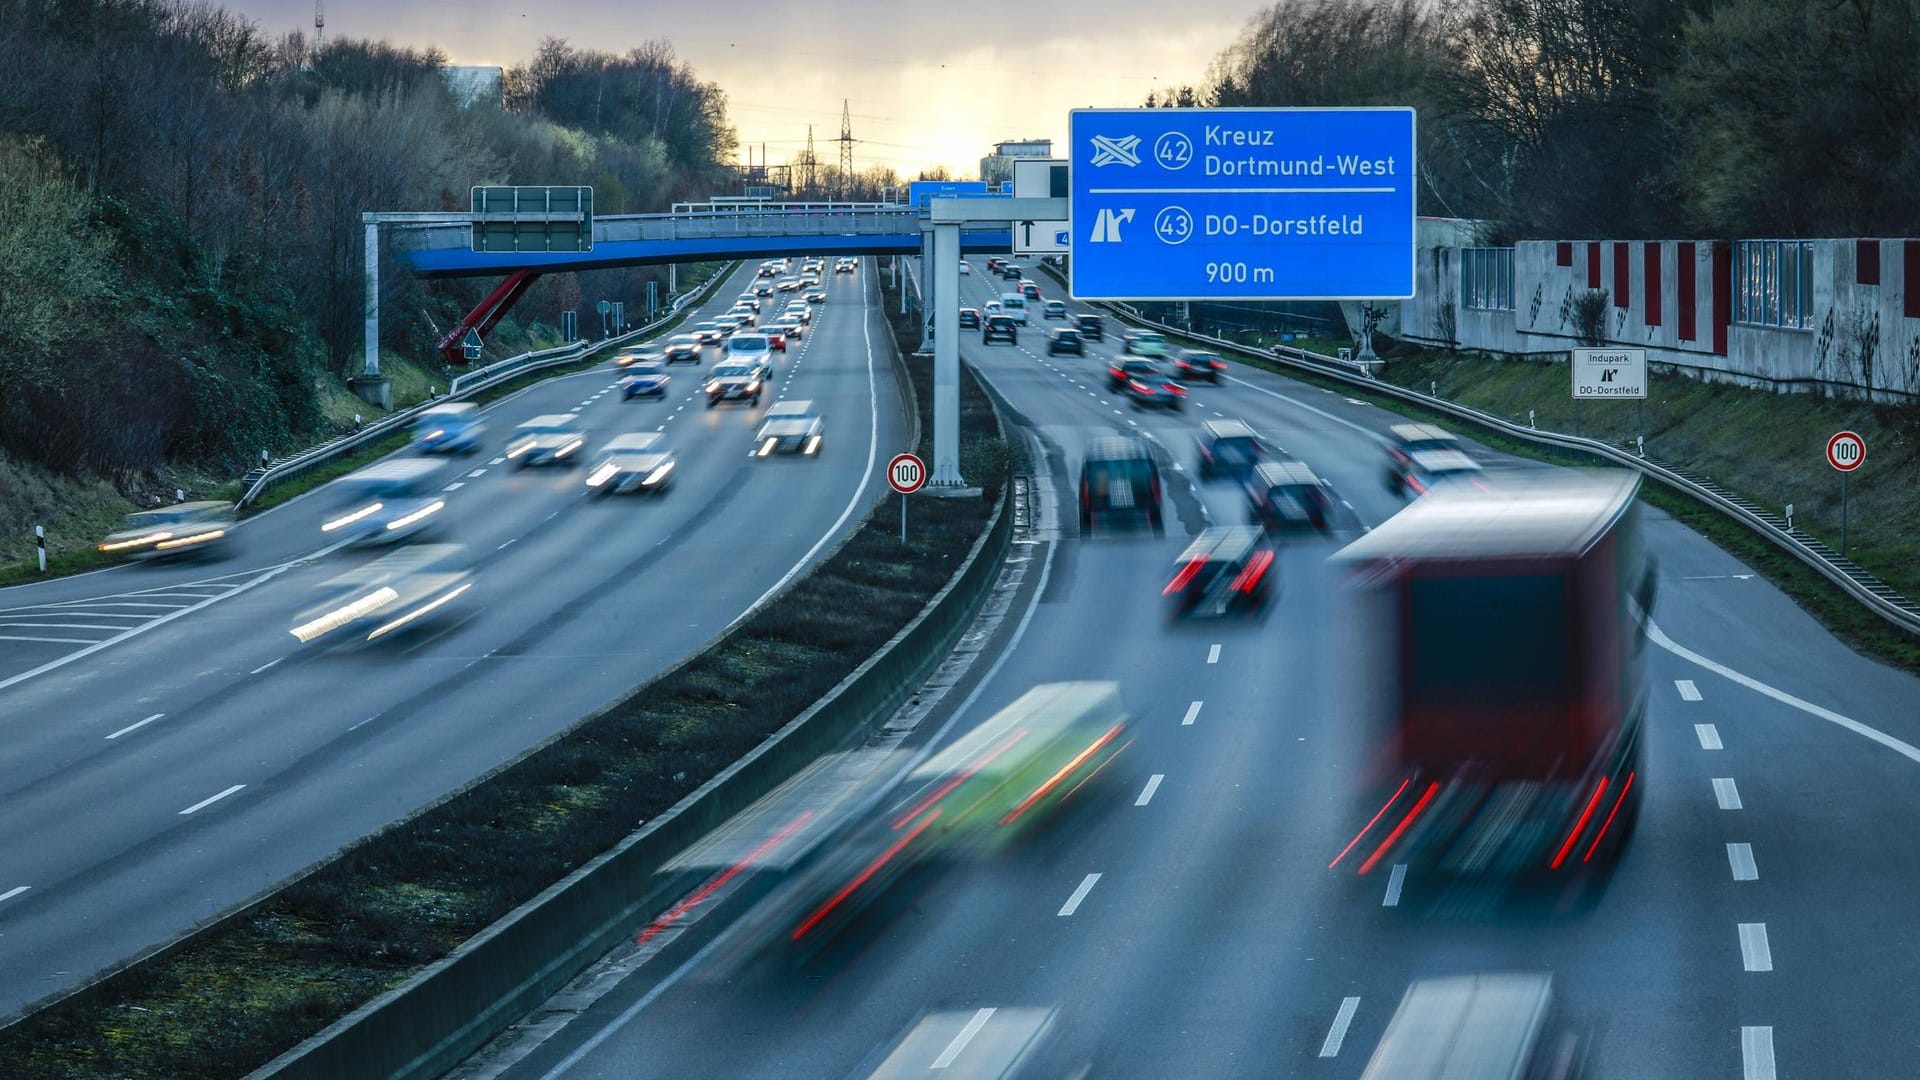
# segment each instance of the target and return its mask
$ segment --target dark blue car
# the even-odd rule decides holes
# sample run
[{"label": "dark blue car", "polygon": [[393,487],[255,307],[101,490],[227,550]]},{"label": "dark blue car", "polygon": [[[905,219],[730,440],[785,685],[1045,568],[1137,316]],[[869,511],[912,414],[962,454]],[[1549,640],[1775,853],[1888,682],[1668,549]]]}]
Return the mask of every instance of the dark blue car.
[{"label": "dark blue car", "polygon": [[654,397],[664,400],[671,379],[666,373],[664,363],[657,361],[641,361],[632,366],[627,376],[621,383],[622,400],[629,400],[635,397]]}]

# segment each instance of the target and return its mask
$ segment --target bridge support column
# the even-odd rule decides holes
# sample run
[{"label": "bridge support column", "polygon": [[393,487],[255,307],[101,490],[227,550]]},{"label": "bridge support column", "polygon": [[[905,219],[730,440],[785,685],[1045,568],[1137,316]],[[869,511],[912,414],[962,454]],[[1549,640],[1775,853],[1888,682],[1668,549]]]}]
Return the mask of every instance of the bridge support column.
[{"label": "bridge support column", "polygon": [[[934,328],[934,458],[929,487],[953,489],[965,487],[958,464],[959,430],[959,339],[957,326],[958,286],[961,240],[959,223],[935,225],[932,231],[933,258],[922,263],[932,280],[925,307],[928,324]],[[945,326],[945,333],[936,331]]]},{"label": "bridge support column", "polygon": [[[915,355],[926,355],[929,351],[929,328],[932,322],[932,314],[935,308],[935,236],[931,229],[923,228],[921,235],[922,243],[920,266],[919,297],[921,305],[921,319],[923,330],[923,339]],[[906,298],[903,290],[903,305]]]},{"label": "bridge support column", "polygon": [[385,409],[392,409],[391,380],[382,377],[379,364],[379,225],[368,219],[364,222],[365,292],[363,305],[364,317],[364,363],[362,376],[349,380],[353,392],[363,400]]}]

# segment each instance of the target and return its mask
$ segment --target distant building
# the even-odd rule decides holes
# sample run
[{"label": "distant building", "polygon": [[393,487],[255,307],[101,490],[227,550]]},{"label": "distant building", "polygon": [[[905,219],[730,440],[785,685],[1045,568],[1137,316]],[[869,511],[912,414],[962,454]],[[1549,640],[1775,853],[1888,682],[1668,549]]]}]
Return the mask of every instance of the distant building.
[{"label": "distant building", "polygon": [[463,66],[447,65],[440,70],[456,100],[465,108],[483,101],[499,106],[503,100],[503,68],[496,66]]},{"label": "distant building", "polygon": [[991,185],[1010,182],[1012,178],[1013,160],[1023,158],[1037,158],[1044,159],[1053,157],[1050,139],[1007,140],[994,145],[994,153],[980,160],[980,178]]}]

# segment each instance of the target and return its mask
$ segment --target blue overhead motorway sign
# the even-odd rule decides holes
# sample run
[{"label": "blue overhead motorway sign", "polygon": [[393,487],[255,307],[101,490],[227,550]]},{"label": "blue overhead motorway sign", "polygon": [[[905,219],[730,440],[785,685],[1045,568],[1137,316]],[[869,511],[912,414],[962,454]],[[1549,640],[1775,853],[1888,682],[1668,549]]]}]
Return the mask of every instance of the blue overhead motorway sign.
[{"label": "blue overhead motorway sign", "polygon": [[1286,108],[1073,110],[1070,123],[1070,294],[1079,299],[1143,300],[1408,299],[1414,294],[1415,112],[1409,107],[1339,109]]},{"label": "blue overhead motorway sign", "polygon": [[908,205],[917,208],[926,208],[929,200],[936,197],[973,197],[989,195],[988,186],[984,181],[911,181],[908,186]]}]

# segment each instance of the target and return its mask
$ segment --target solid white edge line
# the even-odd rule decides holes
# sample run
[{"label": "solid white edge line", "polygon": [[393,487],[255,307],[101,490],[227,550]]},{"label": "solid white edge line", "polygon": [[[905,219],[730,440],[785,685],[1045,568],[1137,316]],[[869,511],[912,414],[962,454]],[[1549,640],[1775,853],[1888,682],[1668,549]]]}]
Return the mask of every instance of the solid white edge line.
[{"label": "solid white edge line", "polygon": [[0,894],[0,903],[28,891],[32,886],[17,886]]},{"label": "solid white edge line", "polygon": [[935,1070],[943,1070],[948,1068],[988,1021],[996,1010],[991,1007],[982,1007],[974,1015],[928,1068]]},{"label": "solid white edge line", "polygon": [[1765,923],[1738,923],[1738,930],[1744,970],[1750,972],[1769,972],[1773,970],[1769,939]]},{"label": "solid white edge line", "polygon": [[1057,913],[1057,917],[1068,917],[1074,914],[1101,877],[1101,873],[1088,873]]},{"label": "solid white edge line", "polygon": [[227,797],[245,788],[246,784],[235,784],[223,791],[199,802],[177,813],[181,816],[190,815]]},{"label": "solid white edge line", "polygon": [[1693,726],[1702,750],[1720,750],[1724,748],[1715,725],[1710,723],[1698,723]]},{"label": "solid white edge line", "polygon": [[1196,721],[1197,717],[1201,711],[1203,704],[1203,700],[1196,700],[1190,704],[1181,723],[1184,726],[1190,726]]},{"label": "solid white edge line", "polygon": [[1775,1080],[1776,1072],[1773,1038],[1773,1028],[1769,1026],[1742,1026],[1740,1030],[1743,1071],[1743,1080]]},{"label": "solid white edge line", "polygon": [[1734,881],[1752,881],[1758,879],[1757,868],[1750,843],[1741,843],[1728,842],[1726,846],[1731,873]]},{"label": "solid white edge line", "polygon": [[1718,807],[1723,810],[1743,810],[1743,804],[1735,780],[1731,778],[1714,778],[1712,782]]},{"label": "solid white edge line", "polygon": [[1677,679],[1673,681],[1682,700],[1690,702],[1701,701],[1702,697],[1693,680]]},{"label": "solid white edge line", "polygon": [[1852,719],[1784,692],[1693,652],[1669,639],[1650,618],[1645,624],[1650,639],[1664,649],[1703,668],[1782,703],[1851,731],[1898,753],[1912,761],[1920,764],[1920,748]]},{"label": "solid white edge line", "polygon": [[1397,907],[1400,901],[1408,864],[1394,864],[1391,871],[1389,881],[1382,902],[1382,907]]},{"label": "solid white edge line", "polygon": [[1147,806],[1164,779],[1164,774],[1155,773],[1151,775],[1134,805],[1138,807]]},{"label": "solid white edge line", "polygon": [[1342,1046],[1349,1027],[1358,1007],[1361,997],[1355,996],[1344,997],[1318,1055],[1321,1058],[1332,1058],[1337,1056]]},{"label": "solid white edge line", "polygon": [[164,717],[165,713],[155,713],[142,720],[129,725],[104,737],[108,740],[114,740],[122,736],[154,722]]}]

